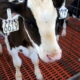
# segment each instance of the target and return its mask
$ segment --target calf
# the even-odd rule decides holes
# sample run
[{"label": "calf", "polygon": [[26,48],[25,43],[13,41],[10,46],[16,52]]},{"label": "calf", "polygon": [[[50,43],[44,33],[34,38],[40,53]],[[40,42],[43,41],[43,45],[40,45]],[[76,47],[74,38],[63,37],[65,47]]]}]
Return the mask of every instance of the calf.
[{"label": "calf", "polygon": [[[34,65],[34,71],[37,79],[42,80],[43,78],[43,77],[39,68],[39,61],[38,56],[41,57],[39,58],[45,62],[53,62],[57,60],[61,59],[62,53],[62,51],[58,44],[57,40],[56,39],[55,28],[56,24],[56,20],[58,16],[57,13],[57,11],[52,1],[52,0],[35,0],[27,0],[25,4],[25,2],[18,4],[20,2],[14,2],[14,3],[10,1],[10,3],[8,2],[0,2],[0,5],[3,5],[0,8],[0,9],[2,12],[0,14],[0,21],[1,25],[0,30],[2,34],[5,38],[5,42],[10,55],[12,56],[14,66],[16,70],[16,75],[15,73],[16,80],[22,80],[22,76],[20,70],[20,69],[22,62],[21,58],[18,55],[19,52],[22,52],[23,54],[31,59]],[[12,26],[12,22],[14,24],[13,27],[15,26],[15,28],[18,27],[18,29],[12,31],[6,30],[5,29],[6,25],[9,28],[8,26]],[[17,22],[17,26],[16,24]]]},{"label": "calf", "polygon": [[[56,22],[56,30],[57,40],[59,40],[60,32],[63,37],[64,36],[66,35],[66,17],[67,19],[68,8],[67,10],[65,3],[66,5],[66,0],[60,0],[56,1],[58,0],[53,0],[53,4],[54,4],[57,10],[58,16]],[[63,33],[61,33],[61,32],[62,32]]]}]

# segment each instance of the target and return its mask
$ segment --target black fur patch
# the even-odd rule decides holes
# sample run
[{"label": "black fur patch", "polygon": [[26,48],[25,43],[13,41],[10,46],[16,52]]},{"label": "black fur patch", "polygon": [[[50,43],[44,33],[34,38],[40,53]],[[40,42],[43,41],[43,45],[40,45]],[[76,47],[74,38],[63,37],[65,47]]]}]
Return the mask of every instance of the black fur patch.
[{"label": "black fur patch", "polygon": [[53,1],[53,5],[57,8],[60,8],[61,7],[63,2],[65,1],[63,0],[51,0]]}]

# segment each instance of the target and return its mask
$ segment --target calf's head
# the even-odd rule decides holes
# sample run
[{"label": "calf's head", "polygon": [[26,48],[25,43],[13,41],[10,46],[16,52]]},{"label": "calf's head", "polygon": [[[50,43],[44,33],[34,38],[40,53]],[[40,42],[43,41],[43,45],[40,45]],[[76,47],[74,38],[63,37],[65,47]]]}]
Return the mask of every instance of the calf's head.
[{"label": "calf's head", "polygon": [[59,60],[61,57],[62,51],[58,44],[57,39],[56,41],[55,28],[57,16],[57,11],[52,2],[52,0],[42,0],[44,1],[40,0],[35,0],[37,1],[32,0],[28,0],[27,4],[30,9],[32,12],[36,21],[39,32],[41,39],[41,43],[38,47],[38,53],[40,58],[45,62],[52,62],[56,60]]}]

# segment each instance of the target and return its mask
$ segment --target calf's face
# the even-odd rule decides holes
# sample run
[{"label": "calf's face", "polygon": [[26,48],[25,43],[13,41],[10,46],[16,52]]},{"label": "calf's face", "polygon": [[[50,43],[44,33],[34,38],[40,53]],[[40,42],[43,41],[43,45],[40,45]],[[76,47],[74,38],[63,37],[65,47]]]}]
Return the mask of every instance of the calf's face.
[{"label": "calf's face", "polygon": [[39,31],[39,33],[41,37],[41,43],[38,47],[38,53],[40,58],[45,62],[52,62],[61,58],[61,54],[62,54],[61,48],[60,48],[56,39],[55,30],[56,21],[57,17],[57,11],[54,6],[52,2],[52,0],[42,0],[44,1],[40,0],[35,0],[37,1],[32,0],[28,0],[28,5],[27,3],[28,6],[31,10],[33,14],[37,24]]}]

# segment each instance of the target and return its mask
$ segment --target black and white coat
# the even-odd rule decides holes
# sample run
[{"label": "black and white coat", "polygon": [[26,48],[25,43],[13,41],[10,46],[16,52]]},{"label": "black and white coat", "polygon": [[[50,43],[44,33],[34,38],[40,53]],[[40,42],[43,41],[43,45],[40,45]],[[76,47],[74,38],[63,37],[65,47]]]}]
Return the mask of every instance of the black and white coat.
[{"label": "black and white coat", "polygon": [[[36,76],[37,79],[42,80],[43,78],[43,77],[39,68],[39,61],[38,57],[45,62],[53,62],[57,60],[61,59],[62,53],[62,51],[56,39],[56,33],[55,29],[57,17],[58,17],[56,8],[52,1],[53,0],[35,0],[35,3],[34,0],[26,0],[26,2],[21,1],[19,2],[13,1],[15,0],[10,0],[10,2],[4,1],[0,2],[0,9],[2,12],[0,14],[0,32],[5,38],[5,42],[10,55],[12,56],[14,66],[16,70],[15,76],[16,80],[22,80],[22,75],[20,71],[20,69],[22,62],[21,58],[18,55],[19,52],[22,52],[23,54],[31,59],[33,64],[34,64],[34,72]],[[2,21],[7,19],[7,11],[8,9],[11,10],[13,18],[17,15],[21,15],[17,17],[19,24],[19,30],[12,32],[8,33],[10,34],[5,35],[2,27],[3,25]],[[63,0],[62,4],[64,2]],[[15,20],[14,18],[13,20]]]},{"label": "black and white coat", "polygon": [[[62,36],[66,36],[66,30],[67,24],[66,26],[67,23],[66,22],[68,11],[68,9],[66,7],[66,0],[60,0],[62,1],[53,0],[57,2],[54,3],[57,10],[58,16],[56,22],[56,29],[55,27],[56,31],[57,40],[59,40],[60,34]],[[58,6],[58,4],[59,4],[59,5]]]}]

